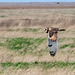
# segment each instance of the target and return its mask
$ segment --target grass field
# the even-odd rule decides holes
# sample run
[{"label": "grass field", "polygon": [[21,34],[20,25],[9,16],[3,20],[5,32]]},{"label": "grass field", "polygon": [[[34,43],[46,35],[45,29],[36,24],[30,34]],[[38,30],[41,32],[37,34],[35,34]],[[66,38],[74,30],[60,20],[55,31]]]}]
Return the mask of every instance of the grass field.
[{"label": "grass field", "polygon": [[[0,75],[61,75],[75,75],[75,9],[9,9],[0,9]],[[51,57],[48,51],[47,40],[48,35],[44,32],[44,28],[46,28],[47,27],[55,27],[64,28],[67,30],[63,32],[59,32],[58,45],[58,49],[57,53],[55,57]]]}]

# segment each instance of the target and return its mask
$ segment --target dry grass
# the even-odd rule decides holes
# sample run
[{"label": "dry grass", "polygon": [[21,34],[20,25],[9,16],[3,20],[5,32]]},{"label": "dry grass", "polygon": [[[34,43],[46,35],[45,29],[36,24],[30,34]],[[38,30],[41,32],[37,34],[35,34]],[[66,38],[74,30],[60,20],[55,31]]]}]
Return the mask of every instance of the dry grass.
[{"label": "dry grass", "polygon": [[27,27],[32,26],[37,26],[39,25],[44,26],[42,25],[47,26],[52,26],[56,27],[54,26],[59,27],[67,27],[75,24],[74,17],[75,19],[74,14],[75,9],[74,11],[74,9],[22,9],[18,10],[20,9],[14,9],[16,10],[12,9],[14,10],[9,9],[11,10],[4,9],[6,10],[0,10],[1,11],[0,14],[2,16],[3,15],[7,17],[1,17],[0,19],[0,26],[3,27],[20,26],[18,27],[22,26],[20,27],[29,26]]},{"label": "dry grass", "polygon": [[[60,62],[58,61],[65,62],[71,62],[71,63],[75,62],[75,44],[75,13],[75,9],[19,9],[9,9],[11,10],[5,9],[0,10],[0,63],[5,63],[10,62],[14,63],[21,62],[25,62],[29,63],[37,61],[38,62]],[[7,67],[9,68],[3,69],[0,65],[0,74],[2,75],[6,75],[6,74],[10,75],[11,72],[11,75],[21,75],[19,74],[26,75],[33,75],[37,74],[42,75],[60,75],[61,72],[61,75],[74,75],[75,73],[75,68],[69,68],[71,67],[66,68],[66,66],[63,70],[63,68],[59,69],[60,68],[55,68],[55,67],[50,69],[44,70],[42,68],[38,67],[33,67],[26,69],[14,69],[11,67]],[[12,38],[16,39],[17,38],[25,38],[23,39],[30,38],[34,39],[41,38],[45,38],[44,41],[43,41],[38,45],[37,46],[32,52],[33,53],[29,53],[25,54],[18,51],[23,51],[24,51],[24,48],[21,49],[16,51],[9,48],[7,46],[6,40],[8,39],[12,39]],[[47,34],[44,32],[44,28],[49,26],[62,28],[66,28],[66,31],[64,32],[60,32],[58,41],[59,45],[58,47],[58,51],[55,57],[51,57],[48,52],[47,43]],[[30,46],[34,47],[35,46],[33,40],[31,40],[34,44],[30,45]],[[17,41],[19,42],[18,39]],[[27,47],[29,48],[29,46]],[[10,46],[10,43],[9,44]]]}]

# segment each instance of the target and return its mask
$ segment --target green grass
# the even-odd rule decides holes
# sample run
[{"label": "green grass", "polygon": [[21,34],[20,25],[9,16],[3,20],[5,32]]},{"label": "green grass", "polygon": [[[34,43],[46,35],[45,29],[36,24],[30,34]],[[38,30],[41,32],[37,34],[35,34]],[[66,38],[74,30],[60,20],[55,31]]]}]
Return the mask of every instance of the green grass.
[{"label": "green grass", "polygon": [[63,45],[59,48],[62,49],[70,46],[70,44],[66,44],[64,45]]},{"label": "green grass", "polygon": [[[17,38],[10,38],[6,39],[6,44],[7,48],[11,50],[18,51],[20,54],[33,53],[33,51],[37,49],[40,44],[44,42],[43,41],[46,39],[44,38],[35,38],[37,39],[31,38],[24,38],[21,37]],[[21,50],[22,50],[22,51],[21,52]]]},{"label": "green grass", "polygon": [[4,43],[0,43],[0,46],[4,46]]},{"label": "green grass", "polygon": [[1,15],[0,17],[5,17],[7,16]]},{"label": "green grass", "polygon": [[14,38],[8,39],[7,38],[6,43],[9,49],[15,50],[19,50],[25,47],[28,47],[26,49],[30,47],[31,49],[31,45],[35,47],[35,48],[42,43],[45,39],[43,38],[36,38],[38,39],[30,38],[25,38],[19,37],[21,38]]},{"label": "green grass", "polygon": [[66,38],[60,38],[59,37],[58,42],[60,42],[60,43],[66,40]]},{"label": "green grass", "polygon": [[75,68],[75,62],[70,62],[72,63],[68,62],[60,62],[62,61],[54,62],[40,62],[36,61],[34,62],[28,62],[30,63],[26,62],[18,62],[14,63],[8,62],[4,63],[0,63],[1,67],[5,69],[12,66],[13,67],[17,68],[18,69],[24,69],[25,68],[26,69],[34,67],[36,67],[36,66],[46,70],[52,68],[70,68],[68,67],[72,68],[70,67]]},{"label": "green grass", "polygon": [[0,10],[0,13],[4,13],[5,11],[4,10]]},{"label": "green grass", "polygon": [[73,42],[70,46],[70,48],[75,48],[75,38],[72,38]]},{"label": "green grass", "polygon": [[21,29],[7,29],[7,31],[19,31]]},{"label": "green grass", "polygon": [[7,29],[7,31],[14,31],[14,29]]},{"label": "green grass", "polygon": [[41,29],[40,28],[36,29],[30,28],[26,28],[22,29],[7,29],[7,31],[17,31],[28,32],[37,32]]},{"label": "green grass", "polygon": [[[18,54],[27,54],[27,53],[35,55],[35,54],[38,55],[42,55],[42,53],[44,53],[46,49],[44,50],[40,49],[42,50],[40,51],[37,50],[40,45],[43,44],[44,41],[46,41],[46,38],[27,38],[20,37],[16,38],[0,38],[0,46],[6,47],[9,51],[10,50],[20,53]],[[3,43],[1,42],[4,41]]]},{"label": "green grass", "polygon": [[75,65],[75,63],[63,62],[60,61],[56,62],[41,62],[40,65],[43,69],[47,69],[54,68],[54,67],[57,68],[66,68],[70,66],[71,68],[71,66],[74,67]]},{"label": "green grass", "polygon": [[24,28],[23,31],[26,32],[38,32],[40,30],[38,29],[27,28]]},{"label": "green grass", "polygon": [[74,41],[72,43],[68,43],[61,46],[60,45],[60,49],[63,49],[67,47],[74,48],[75,48],[75,38],[61,38],[58,40],[60,43],[66,41],[66,42],[69,41]]}]

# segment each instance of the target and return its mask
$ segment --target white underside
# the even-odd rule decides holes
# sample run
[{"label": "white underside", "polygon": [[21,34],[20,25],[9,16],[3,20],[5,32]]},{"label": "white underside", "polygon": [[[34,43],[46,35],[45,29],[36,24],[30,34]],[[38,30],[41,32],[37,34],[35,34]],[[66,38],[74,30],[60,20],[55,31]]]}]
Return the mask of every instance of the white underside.
[{"label": "white underside", "polygon": [[50,45],[53,45],[50,47],[48,46],[49,51],[57,51],[58,50],[58,46],[57,42],[50,42]]},{"label": "white underside", "polygon": [[[48,46],[49,51],[57,51],[58,49],[58,39],[56,42],[52,42],[49,38],[51,38],[49,36],[49,32],[48,35],[48,45],[53,45],[50,47]],[[60,36],[58,35],[59,33],[59,31],[58,33],[57,35]]]}]

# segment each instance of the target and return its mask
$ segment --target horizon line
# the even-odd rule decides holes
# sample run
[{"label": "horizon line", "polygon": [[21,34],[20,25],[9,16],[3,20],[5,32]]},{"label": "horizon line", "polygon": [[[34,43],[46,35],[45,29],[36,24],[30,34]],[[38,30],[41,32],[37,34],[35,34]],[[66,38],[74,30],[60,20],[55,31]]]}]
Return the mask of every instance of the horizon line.
[{"label": "horizon line", "polygon": [[[1,3],[57,3],[55,2],[0,2]],[[74,3],[72,2],[59,2],[61,3]],[[58,2],[60,1],[56,1]]]}]

